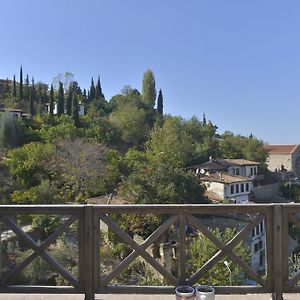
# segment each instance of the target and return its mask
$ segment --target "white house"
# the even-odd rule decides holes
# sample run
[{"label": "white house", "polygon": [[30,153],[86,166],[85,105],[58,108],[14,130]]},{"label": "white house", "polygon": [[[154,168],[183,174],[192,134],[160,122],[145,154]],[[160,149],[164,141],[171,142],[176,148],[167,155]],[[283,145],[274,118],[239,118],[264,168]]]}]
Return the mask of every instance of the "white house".
[{"label": "white house", "polygon": [[[80,103],[78,104],[79,116],[84,116],[85,114],[85,105],[82,103]],[[57,115],[57,106],[58,106],[56,102],[54,103],[53,114],[56,115]],[[50,113],[50,103],[46,103],[46,109],[47,113]],[[66,107],[64,110],[64,113],[66,113]]]},{"label": "white house", "polygon": [[200,177],[200,181],[205,185],[207,192],[214,194],[221,199],[226,200],[230,203],[243,204],[247,203],[249,200],[249,196],[250,192],[253,187],[252,179],[248,177],[245,177],[237,175],[232,175],[227,173],[217,172],[216,173],[208,174]]},{"label": "white house", "polygon": [[257,272],[264,272],[265,268],[265,244],[266,246],[265,237],[265,228],[264,221],[263,221],[255,227],[252,231],[251,248],[251,267]]},{"label": "white house", "polygon": [[206,186],[206,196],[214,202],[219,202],[226,200],[231,203],[238,203],[236,204],[247,203],[249,200],[249,195],[253,187],[253,180],[257,174],[258,162],[242,159],[210,159],[210,161],[202,164],[193,166],[189,168],[195,170],[199,177],[201,182]]}]

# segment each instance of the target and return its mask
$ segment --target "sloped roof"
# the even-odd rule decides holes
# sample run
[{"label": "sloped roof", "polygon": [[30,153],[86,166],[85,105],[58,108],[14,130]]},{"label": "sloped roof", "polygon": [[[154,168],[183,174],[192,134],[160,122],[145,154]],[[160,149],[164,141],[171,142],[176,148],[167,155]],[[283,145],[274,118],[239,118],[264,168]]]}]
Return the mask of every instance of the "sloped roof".
[{"label": "sloped roof", "polygon": [[261,163],[253,161],[244,159],[222,159],[227,162],[231,165],[246,166],[251,166],[258,165]]},{"label": "sloped roof", "polygon": [[270,154],[280,154],[278,155],[283,154],[281,155],[287,154],[291,154],[297,149],[299,145],[297,144],[287,144],[285,145],[264,145],[264,149]]},{"label": "sloped roof", "polygon": [[92,198],[86,200],[86,202],[90,204],[107,205],[111,204],[112,205],[118,205],[129,204],[129,202],[123,198],[119,197],[120,196],[106,195],[102,195],[104,196],[100,196]]},{"label": "sloped roof", "polygon": [[189,167],[189,169],[200,169],[221,171],[226,169],[231,166],[255,166],[261,164],[257,162],[244,159],[215,159],[208,162],[206,162],[202,164],[196,165]]},{"label": "sloped roof", "polygon": [[206,176],[200,177],[201,182],[202,181],[217,182],[227,184],[241,182],[252,181],[251,178],[242,176],[234,175],[233,175],[226,173],[217,172]]},{"label": "sloped roof", "polygon": [[222,197],[211,191],[207,191],[207,189],[204,194],[205,198],[206,197],[214,203],[221,203],[224,199]]}]

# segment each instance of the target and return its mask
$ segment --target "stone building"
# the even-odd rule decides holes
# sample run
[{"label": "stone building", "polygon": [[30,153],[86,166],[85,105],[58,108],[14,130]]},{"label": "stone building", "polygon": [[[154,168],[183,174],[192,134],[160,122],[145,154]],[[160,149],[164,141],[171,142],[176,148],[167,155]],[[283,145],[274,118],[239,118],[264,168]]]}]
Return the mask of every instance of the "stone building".
[{"label": "stone building", "polygon": [[290,145],[265,145],[264,148],[268,153],[268,157],[266,162],[269,170],[274,172],[284,170],[294,172],[300,179],[300,145],[296,144],[292,144]]}]

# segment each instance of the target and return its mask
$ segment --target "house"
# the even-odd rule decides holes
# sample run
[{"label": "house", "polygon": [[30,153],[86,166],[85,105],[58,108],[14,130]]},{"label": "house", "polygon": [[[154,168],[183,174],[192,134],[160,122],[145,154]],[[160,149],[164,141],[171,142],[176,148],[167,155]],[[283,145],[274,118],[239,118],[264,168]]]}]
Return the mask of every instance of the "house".
[{"label": "house", "polygon": [[7,113],[16,118],[19,118],[23,116],[23,111],[19,109],[12,109],[8,108],[5,108],[1,109],[1,112],[3,112]]},{"label": "house", "polygon": [[207,162],[202,164],[189,167],[189,169],[194,169],[198,175],[198,173],[199,173],[203,174],[207,172],[224,172],[229,174],[236,175],[253,178],[257,175],[258,167],[260,163],[248,160],[242,159],[211,159]]},{"label": "house", "polygon": [[290,144],[288,145],[265,145],[264,148],[268,154],[267,161],[267,165],[269,170],[274,172],[281,171],[293,171],[300,179],[300,145],[296,144]]},{"label": "house", "polygon": [[256,272],[263,273],[265,270],[265,255],[266,251],[265,247],[266,243],[265,238],[265,229],[264,231],[265,225],[263,220],[262,222],[255,227],[252,231],[251,244],[251,266]]},{"label": "house", "polygon": [[253,187],[253,180],[257,174],[258,162],[242,159],[210,159],[208,162],[190,167],[188,168],[194,170],[198,175],[201,182],[206,187],[206,191],[205,195],[213,202],[222,202],[224,199],[230,203],[235,203],[239,204],[248,202],[250,193]]},{"label": "house", "polygon": [[234,203],[239,204],[247,203],[249,200],[249,196],[250,192],[253,187],[252,178],[236,175],[232,175],[227,173],[217,172],[201,176],[200,175],[200,180],[205,186],[207,191],[206,196],[212,198],[217,196],[219,199],[226,200],[230,203]]},{"label": "house", "polygon": [[[82,103],[80,103],[78,104],[79,116],[84,116],[85,114],[85,105]],[[57,113],[57,106],[58,106],[56,102],[54,103],[53,114],[56,115]],[[49,113],[50,113],[50,103],[46,103],[46,112]],[[66,113],[66,109],[65,107],[64,113]]]}]

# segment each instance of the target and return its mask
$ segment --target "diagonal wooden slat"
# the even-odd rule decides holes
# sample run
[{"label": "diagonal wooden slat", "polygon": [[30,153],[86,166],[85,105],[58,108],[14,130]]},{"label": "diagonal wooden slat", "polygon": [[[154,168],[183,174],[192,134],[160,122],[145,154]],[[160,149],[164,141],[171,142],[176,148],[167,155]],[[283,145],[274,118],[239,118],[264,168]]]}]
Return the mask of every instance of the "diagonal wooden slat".
[{"label": "diagonal wooden slat", "polygon": [[71,217],[58,227],[56,231],[49,236],[36,250],[23,261],[13,270],[6,275],[1,281],[2,284],[8,284],[15,279],[24,268],[38,256],[39,256],[42,251],[44,250],[58,238],[61,233],[65,230],[77,220],[77,216],[71,216]]},{"label": "diagonal wooden slat", "polygon": [[193,275],[188,282],[189,284],[194,283],[200,278],[215,265],[226,255],[233,261],[241,267],[250,277],[254,279],[258,282],[264,287],[266,286],[266,282],[255,272],[242,260],[238,256],[233,253],[233,248],[246,237],[248,233],[264,219],[264,215],[259,215],[232,238],[226,245],[215,237],[215,235],[202,224],[198,219],[191,215],[188,215],[188,220],[216,245],[220,250]]},{"label": "diagonal wooden slat", "polygon": [[[79,286],[78,285],[78,281],[67,271],[46,251],[45,250],[41,251],[40,256],[61,275],[67,280],[75,287]],[[18,237],[22,239],[25,244],[30,248],[31,248],[35,251],[39,250],[39,245],[28,235],[20,228],[8,217],[4,216],[2,219],[6,224]],[[2,286],[2,282],[1,280],[1,284]]]},{"label": "diagonal wooden slat", "polygon": [[[178,220],[178,216],[172,216],[167,220],[148,237],[139,247],[141,251],[145,250],[146,249],[164,233],[168,230],[168,228],[172,225]],[[105,276],[104,275],[101,279],[101,285],[103,286],[110,282],[110,281],[122,272],[133,260],[139,256],[139,254],[137,251],[133,250],[114,270]]]},{"label": "diagonal wooden slat", "polygon": [[162,266],[150,255],[136,243],[133,239],[114,222],[107,216],[105,215],[100,215],[100,217],[108,226],[111,230],[112,230],[120,237],[134,250],[146,260],[154,268],[172,284],[175,285],[178,283],[177,279]]}]

